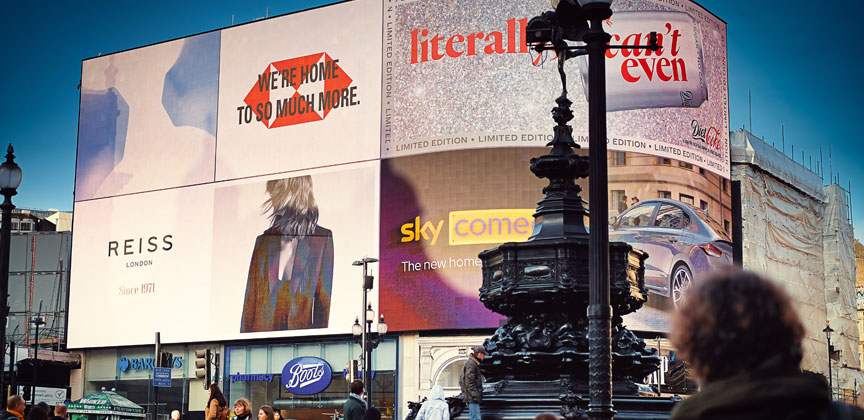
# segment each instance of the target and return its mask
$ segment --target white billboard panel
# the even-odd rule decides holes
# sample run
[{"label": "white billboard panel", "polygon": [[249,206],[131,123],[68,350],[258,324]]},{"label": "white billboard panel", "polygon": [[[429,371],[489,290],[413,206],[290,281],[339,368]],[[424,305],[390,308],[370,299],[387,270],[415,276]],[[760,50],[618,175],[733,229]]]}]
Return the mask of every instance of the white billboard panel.
[{"label": "white billboard panel", "polygon": [[[525,28],[529,19],[551,8],[547,1],[502,2],[494,0],[422,0],[407,2],[384,1],[384,96],[382,106],[382,158],[397,157],[424,153],[478,148],[543,146],[551,140],[553,122],[549,113],[561,89],[555,53],[538,54],[525,46]],[[705,168],[724,177],[729,178],[729,144],[725,24],[694,3],[657,0],[622,0],[613,2],[614,15],[604,23],[615,45],[647,45],[649,31],[658,32],[660,51],[611,49],[606,54],[608,150],[644,153],[679,160]],[[587,148],[588,117],[586,96],[587,64],[576,59],[566,62],[567,86],[575,118],[571,121],[575,142]]]},{"label": "white billboard panel", "polygon": [[362,0],[276,18],[253,24],[223,30],[219,93],[219,141],[216,164],[216,179],[221,180],[379,158],[380,66],[381,17],[377,0]]},{"label": "white billboard panel", "polygon": [[75,201],[209,182],[213,181],[216,132],[216,110],[219,69],[219,32],[205,34],[83,61],[82,72]]},{"label": "white billboard panel", "polygon": [[[360,314],[359,294],[360,272],[350,264],[357,259],[377,253],[378,161],[230,182],[205,185],[75,203],[76,227],[73,246],[74,275],[70,289],[69,347],[83,347],[142,344],[151,342],[155,331],[160,331],[163,342],[186,342],[255,337],[349,333],[355,316]],[[300,224],[308,230],[293,230]]]}]

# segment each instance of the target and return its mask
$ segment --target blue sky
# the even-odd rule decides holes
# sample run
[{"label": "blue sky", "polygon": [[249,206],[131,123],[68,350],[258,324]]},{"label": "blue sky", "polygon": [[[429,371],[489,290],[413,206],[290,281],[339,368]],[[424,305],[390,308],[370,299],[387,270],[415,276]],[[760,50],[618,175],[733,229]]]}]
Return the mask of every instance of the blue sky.
[{"label": "blue sky", "polygon": [[[140,2],[116,1],[50,2],[37,7],[22,1],[7,2],[0,20],[0,51],[5,60],[0,70],[0,89],[5,95],[0,104],[0,144],[13,143],[25,177],[14,204],[24,208],[72,210],[79,93],[77,89],[82,59],[229,26],[252,20],[326,4],[333,1],[227,1]],[[852,1],[821,3],[790,1],[781,3],[756,0],[745,3],[725,0],[702,0],[698,2],[728,23],[730,122],[731,128],[750,127],[748,92],[752,92],[752,132],[781,147],[781,125],[785,126],[786,153],[794,143],[796,158],[800,163],[802,150],[816,162],[821,145],[828,177],[828,144],[832,145],[832,170],[840,175],[840,185],[852,191],[856,238],[864,238],[864,170],[858,128],[864,118],[864,82],[860,82],[864,60],[857,51],[856,21],[864,14],[864,4]]]}]

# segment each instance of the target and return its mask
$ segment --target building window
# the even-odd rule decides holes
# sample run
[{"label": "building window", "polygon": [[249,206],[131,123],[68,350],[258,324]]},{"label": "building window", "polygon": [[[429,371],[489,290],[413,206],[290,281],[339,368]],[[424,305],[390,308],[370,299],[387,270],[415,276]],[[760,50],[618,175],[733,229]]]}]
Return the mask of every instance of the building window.
[{"label": "building window", "polygon": [[659,198],[670,199],[672,198],[672,194],[671,191],[658,190],[658,196]]},{"label": "building window", "polygon": [[700,208],[706,212],[707,215],[708,209],[708,202],[704,201],[705,200],[700,200]]},{"label": "building window", "polygon": [[694,205],[694,197],[689,195],[684,194],[680,194],[679,197],[679,201],[687,204]]},{"label": "building window", "polygon": [[460,388],[459,381],[465,361],[469,359],[465,358],[458,358],[451,361],[446,365],[440,369],[435,380],[435,384],[439,385],[446,390],[455,390]]},{"label": "building window", "polygon": [[658,158],[658,164],[665,165],[671,165],[671,159],[667,158],[663,158],[662,157]]},{"label": "building window", "polygon": [[31,229],[31,223],[26,223],[22,222],[20,225],[20,230],[26,232],[30,231]]},{"label": "building window", "polygon": [[622,166],[626,165],[626,153],[624,152],[613,152],[612,158],[612,164],[615,166]]},{"label": "building window", "polygon": [[693,169],[693,165],[692,164],[680,161],[679,162],[679,167],[691,170]]},{"label": "building window", "polygon": [[728,189],[728,180],[724,178],[723,177],[722,184],[722,188],[725,193]]},{"label": "building window", "polygon": [[13,221],[11,226],[11,230],[15,231],[19,230],[19,223],[14,221]]},{"label": "building window", "polygon": [[611,192],[612,204],[611,209],[616,211],[620,214],[629,207],[629,203],[627,202],[627,198],[624,190],[612,190]]},{"label": "building window", "polygon": [[706,173],[705,169],[700,167],[699,170],[699,174],[704,176]]},{"label": "building window", "polygon": [[730,221],[728,220],[724,220],[724,229],[727,234],[731,234],[730,229]]}]

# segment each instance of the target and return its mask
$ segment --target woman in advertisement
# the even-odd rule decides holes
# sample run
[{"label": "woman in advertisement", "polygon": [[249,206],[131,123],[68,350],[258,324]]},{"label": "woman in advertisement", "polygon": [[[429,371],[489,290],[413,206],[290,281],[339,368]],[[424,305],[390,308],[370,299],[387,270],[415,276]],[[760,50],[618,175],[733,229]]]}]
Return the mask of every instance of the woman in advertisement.
[{"label": "woman in advertisement", "polygon": [[271,226],[256,239],[249,270],[241,323],[241,332],[253,332],[321,328],[326,328],[328,323],[332,285],[334,254],[332,231],[317,225],[319,211],[314,198],[311,176],[304,176],[267,181],[266,188],[269,197],[263,204],[264,213],[269,213]]}]

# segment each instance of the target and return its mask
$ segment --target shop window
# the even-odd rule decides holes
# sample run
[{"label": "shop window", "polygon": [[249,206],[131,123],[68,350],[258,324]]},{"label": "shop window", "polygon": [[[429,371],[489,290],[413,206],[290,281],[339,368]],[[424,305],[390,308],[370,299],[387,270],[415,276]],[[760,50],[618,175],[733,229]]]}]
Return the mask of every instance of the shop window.
[{"label": "shop window", "polygon": [[628,208],[630,204],[628,201],[624,190],[612,190],[610,195],[612,200],[610,210],[617,211],[618,215]]},{"label": "shop window", "polygon": [[613,152],[612,155],[612,165],[615,166],[622,166],[626,165],[626,152]]},{"label": "shop window", "polygon": [[459,383],[459,379],[461,375],[464,364],[467,358],[458,358],[451,361],[440,369],[437,374],[434,383],[441,386],[446,390],[455,390],[460,389]]},{"label": "shop window", "polygon": [[671,191],[658,190],[658,198],[670,199],[672,198],[672,194]]},{"label": "shop window", "polygon": [[679,194],[679,201],[687,204],[694,205],[694,197],[689,195],[683,194]]}]

